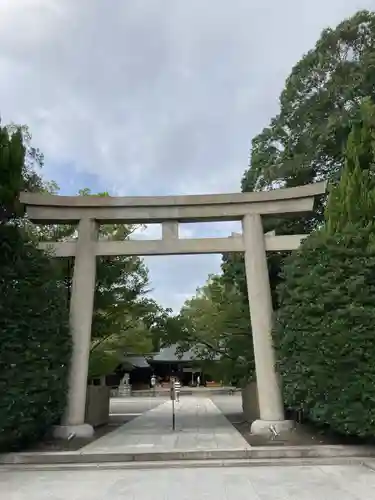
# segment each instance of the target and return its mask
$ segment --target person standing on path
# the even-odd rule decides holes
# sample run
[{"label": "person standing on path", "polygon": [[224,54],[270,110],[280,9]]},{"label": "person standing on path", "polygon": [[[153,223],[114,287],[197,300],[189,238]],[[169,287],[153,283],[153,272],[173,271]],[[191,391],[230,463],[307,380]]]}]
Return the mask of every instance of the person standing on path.
[{"label": "person standing on path", "polygon": [[179,402],[180,398],[181,383],[177,377],[175,377],[173,384],[175,395],[176,401]]},{"label": "person standing on path", "polygon": [[153,391],[153,396],[157,395],[156,394],[156,378],[154,374],[153,374],[151,378],[151,387]]}]

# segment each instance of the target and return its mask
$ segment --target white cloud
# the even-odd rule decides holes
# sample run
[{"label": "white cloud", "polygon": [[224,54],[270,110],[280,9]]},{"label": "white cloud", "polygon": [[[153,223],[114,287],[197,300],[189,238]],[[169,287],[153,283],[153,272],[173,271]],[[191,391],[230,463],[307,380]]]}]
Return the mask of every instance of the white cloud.
[{"label": "white cloud", "polygon": [[[221,192],[238,190],[242,174],[247,165],[250,140],[277,111],[279,93],[292,66],[315,42],[324,27],[336,24],[359,9],[374,7],[374,0],[317,0],[313,2],[265,0],[254,2],[247,0],[190,0],[146,0],[105,2],[97,0],[0,0],[0,110],[3,120],[27,123],[33,133],[35,142],[46,155],[46,173],[52,178],[70,165],[71,171],[98,176],[101,187],[122,195]],[[163,286],[161,280],[167,271],[158,264],[151,264],[153,281],[163,301],[177,304],[185,294],[193,293],[208,273],[218,269],[219,257],[202,256],[193,258],[179,257],[180,275],[179,279]],[[71,179],[67,171],[66,190]]]}]

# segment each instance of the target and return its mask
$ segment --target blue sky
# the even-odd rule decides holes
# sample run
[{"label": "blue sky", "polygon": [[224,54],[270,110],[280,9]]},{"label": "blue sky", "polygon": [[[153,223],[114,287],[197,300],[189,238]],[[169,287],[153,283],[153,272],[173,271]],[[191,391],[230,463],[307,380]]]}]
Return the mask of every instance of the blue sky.
[{"label": "blue sky", "polygon": [[[84,187],[120,195],[190,194],[239,191],[241,177],[247,166],[251,138],[262,130],[278,110],[278,97],[291,68],[306,51],[313,47],[322,29],[336,24],[359,9],[374,9],[375,0],[316,0],[312,2],[297,0],[204,0],[110,0],[0,0],[0,112],[3,122],[27,123],[33,135],[33,143],[45,153],[44,176],[57,181],[63,194],[73,194]],[[203,284],[208,274],[220,270],[220,256],[179,256],[147,259],[155,298],[164,305],[176,309]],[[193,236],[229,236],[231,231],[239,230],[238,224],[228,224],[183,227],[184,233]],[[158,237],[160,230],[151,226],[143,236]]]}]

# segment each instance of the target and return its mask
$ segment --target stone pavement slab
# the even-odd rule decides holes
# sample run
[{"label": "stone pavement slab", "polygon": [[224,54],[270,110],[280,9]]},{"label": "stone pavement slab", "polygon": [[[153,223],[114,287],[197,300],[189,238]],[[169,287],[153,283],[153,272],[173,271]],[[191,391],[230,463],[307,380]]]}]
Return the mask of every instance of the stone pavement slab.
[{"label": "stone pavement slab", "polygon": [[169,398],[155,396],[157,397],[145,397],[139,398],[129,397],[111,398],[110,403],[110,413],[112,417],[118,417],[133,418],[141,415],[145,412],[152,409],[169,400]]},{"label": "stone pavement slab", "polygon": [[0,500],[124,500],[193,500],[370,500],[375,498],[375,472],[361,465],[350,466],[317,466],[225,468],[142,470],[20,471],[0,472]]},{"label": "stone pavement slab", "polygon": [[82,454],[106,452],[119,453],[150,453],[223,450],[245,450],[251,448],[241,435],[230,423],[209,398],[184,396],[181,401],[175,403],[176,423],[176,430],[172,431],[172,402],[168,401],[138,417],[109,434],[91,443],[80,450]]}]

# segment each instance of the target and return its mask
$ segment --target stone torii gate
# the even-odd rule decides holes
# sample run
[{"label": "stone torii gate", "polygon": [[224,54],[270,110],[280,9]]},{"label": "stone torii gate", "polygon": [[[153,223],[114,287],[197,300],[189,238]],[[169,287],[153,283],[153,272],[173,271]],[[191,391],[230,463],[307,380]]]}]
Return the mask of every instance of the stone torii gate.
[{"label": "stone torii gate", "polygon": [[[278,431],[289,428],[293,424],[285,419],[279,381],[274,365],[274,353],[271,334],[273,313],[266,255],[266,251],[280,251],[296,249],[307,235],[276,235],[272,233],[264,234],[262,220],[268,216],[296,215],[312,211],[315,197],[324,193],[327,185],[323,182],[299,187],[252,193],[176,196],[142,197],[71,197],[29,193],[21,193],[20,201],[25,204],[29,220],[39,224],[77,224],[78,238],[72,241],[39,244],[42,249],[51,247],[56,257],[75,256],[70,309],[70,322],[73,341],[73,350],[70,371],[68,401],[62,424],[56,428],[56,436],[67,437],[72,433],[82,437],[92,436],[93,428],[85,422],[85,408],[92,319],[96,272],[96,257],[108,255],[163,255],[244,252],[253,339],[260,418],[253,423],[251,429],[255,434],[268,433],[271,425]],[[98,225],[107,223],[144,224],[160,223],[162,227],[162,240],[150,240],[101,241],[98,237]],[[231,221],[242,220],[242,234],[227,238],[179,239],[178,231],[179,223],[214,221]]]}]

